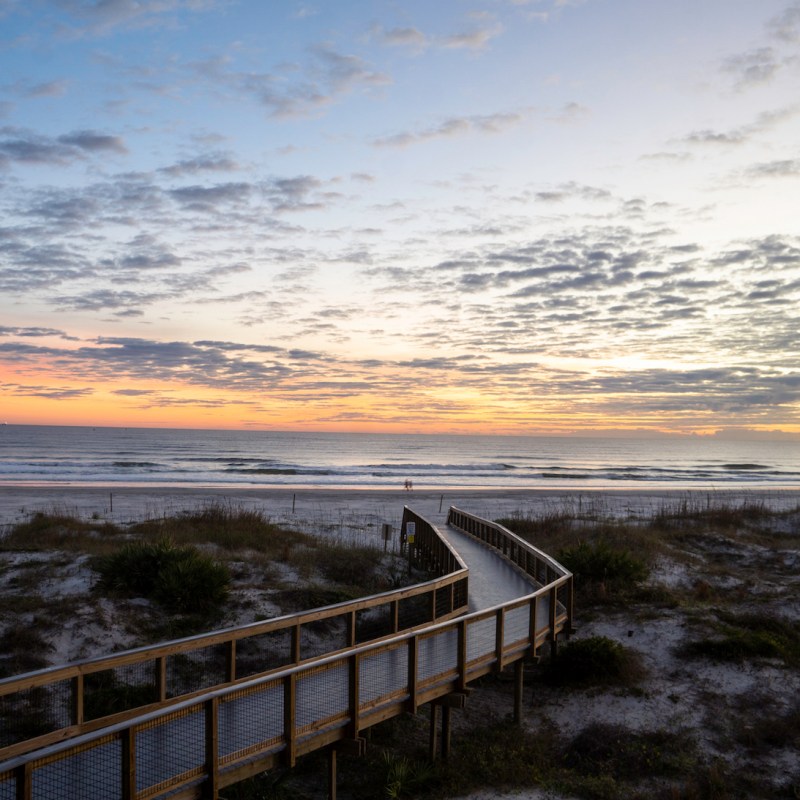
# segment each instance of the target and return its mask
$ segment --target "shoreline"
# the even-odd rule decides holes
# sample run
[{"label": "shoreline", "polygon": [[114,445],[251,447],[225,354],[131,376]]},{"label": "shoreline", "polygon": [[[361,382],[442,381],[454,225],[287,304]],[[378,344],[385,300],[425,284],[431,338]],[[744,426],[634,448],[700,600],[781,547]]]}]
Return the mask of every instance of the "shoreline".
[{"label": "shoreline", "polygon": [[378,487],[367,488],[283,487],[233,489],[226,487],[150,487],[122,485],[99,487],[68,485],[9,486],[0,485],[0,526],[15,524],[38,512],[67,514],[122,523],[175,514],[219,503],[260,510],[276,520],[301,522],[309,515],[359,515],[391,522],[401,517],[403,505],[407,505],[436,522],[441,521],[450,506],[491,518],[520,514],[540,515],[561,512],[627,517],[649,515],[671,504],[687,502],[697,505],[763,503],[776,510],[788,510],[800,507],[800,489],[789,488],[711,489],[656,489],[643,487],[638,489],[550,488],[508,489],[466,487],[457,489],[389,489]]}]

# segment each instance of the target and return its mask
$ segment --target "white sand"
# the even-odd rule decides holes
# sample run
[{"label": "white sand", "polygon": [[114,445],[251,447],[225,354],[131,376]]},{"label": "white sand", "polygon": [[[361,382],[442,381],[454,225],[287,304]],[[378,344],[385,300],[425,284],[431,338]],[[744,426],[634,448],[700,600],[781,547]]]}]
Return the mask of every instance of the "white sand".
[{"label": "white sand", "polygon": [[324,520],[329,527],[361,518],[361,523],[380,527],[382,522],[400,524],[403,506],[407,505],[435,522],[453,505],[471,513],[491,519],[518,514],[538,515],[564,512],[597,516],[645,517],[662,508],[686,501],[694,506],[725,503],[762,502],[776,509],[797,507],[800,503],[800,489],[771,490],[614,490],[472,490],[426,491],[308,488],[231,489],[209,488],[42,486],[0,486],[0,525],[17,523],[36,511],[50,512],[55,511],[123,523],[146,518],[158,518],[212,503],[230,503],[233,507],[259,508],[275,521],[302,524],[307,520]]}]

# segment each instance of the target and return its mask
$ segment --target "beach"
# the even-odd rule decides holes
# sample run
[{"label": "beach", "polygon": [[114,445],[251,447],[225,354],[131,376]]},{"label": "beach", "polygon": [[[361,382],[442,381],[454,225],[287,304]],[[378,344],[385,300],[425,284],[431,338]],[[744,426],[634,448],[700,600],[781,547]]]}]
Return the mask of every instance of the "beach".
[{"label": "beach", "polygon": [[85,518],[104,519],[121,524],[144,519],[168,516],[212,504],[223,504],[262,511],[275,521],[301,525],[323,520],[326,525],[358,519],[360,525],[399,524],[404,504],[434,521],[440,521],[451,505],[489,519],[518,515],[539,516],[556,513],[633,518],[646,517],[661,509],[683,503],[697,507],[726,504],[760,503],[776,510],[790,509],[800,505],[800,489],[753,489],[635,490],[467,489],[442,491],[308,487],[232,489],[215,487],[175,488],[171,487],[67,486],[50,484],[38,486],[0,486],[0,525],[15,524],[38,512],[60,512]]},{"label": "beach", "polygon": [[[796,598],[799,490],[542,490],[463,490],[442,491],[292,487],[268,488],[72,486],[0,486],[0,533],[40,511],[121,524],[176,515],[206,506],[224,505],[236,509],[255,509],[287,528],[365,544],[380,542],[384,524],[391,524],[395,543],[405,504],[436,524],[444,523],[450,505],[486,518],[525,517],[544,519],[575,515],[588,520],[643,521],[662,511],[757,507],[796,512],[776,520],[771,532],[760,532],[744,522],[739,530],[699,531],[683,539],[679,537],[656,559],[646,588],[655,597],[671,596],[675,600],[588,607],[577,605],[577,639],[607,637],[639,655],[646,677],[632,690],[606,687],[561,691],[539,684],[528,687],[522,731],[531,732],[554,724],[560,747],[569,748],[588,730],[626,731],[628,737],[668,729],[680,730],[695,743],[696,770],[723,763],[733,783],[748,775],[765,787],[764,797],[772,797],[800,781],[790,742],[755,748],[738,734],[764,713],[773,729],[789,719],[800,684],[798,668],[773,657],[729,663],[681,658],[681,648],[719,625],[719,614],[746,621],[756,613],[778,615],[796,627],[800,612]],[[83,557],[62,558],[49,569],[46,554],[7,553],[8,576],[20,573],[22,558],[41,561],[44,582],[40,589],[78,606],[47,636],[49,660],[56,663],[132,646],[123,625],[115,622],[109,601],[92,599],[90,590],[93,580]],[[456,741],[482,726],[502,723],[511,711],[509,683],[500,681],[475,690],[457,720]],[[574,795],[518,786],[507,791],[499,784],[463,796],[463,800],[566,800]]]}]

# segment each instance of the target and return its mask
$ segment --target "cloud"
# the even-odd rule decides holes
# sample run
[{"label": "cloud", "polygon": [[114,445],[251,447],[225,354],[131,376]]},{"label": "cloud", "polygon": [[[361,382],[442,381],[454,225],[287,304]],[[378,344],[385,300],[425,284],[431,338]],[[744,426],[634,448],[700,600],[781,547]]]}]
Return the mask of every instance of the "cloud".
[{"label": "cloud", "polygon": [[758,135],[775,129],[796,117],[800,108],[796,105],[792,105],[770,111],[762,112],[751,122],[726,132],[715,131],[708,129],[695,131],[684,137],[681,141],[688,144],[697,145],[720,145],[727,146],[744,144]]},{"label": "cloud", "polygon": [[113,152],[120,154],[128,153],[122,138],[87,130],[79,131],[53,138],[22,129],[7,127],[0,129],[0,155],[11,161],[23,164],[65,166],[82,159],[88,154]]},{"label": "cloud", "polygon": [[408,27],[404,28],[395,28],[385,31],[381,31],[382,38],[387,44],[397,46],[405,46],[417,49],[423,48],[428,44],[428,40],[424,33],[415,28]]},{"label": "cloud", "polygon": [[123,141],[120,137],[97,133],[97,132],[84,130],[61,136],[57,139],[61,143],[74,146],[84,151],[91,152],[113,152],[124,154],[128,151]]},{"label": "cloud", "polygon": [[167,167],[162,167],[158,171],[172,177],[183,177],[204,172],[233,172],[241,169],[238,163],[228,155],[220,154],[207,154],[180,161]]},{"label": "cloud", "polygon": [[763,47],[748,52],[728,57],[723,63],[722,67],[723,71],[732,74],[735,79],[735,84],[737,88],[743,89],[769,82],[781,67],[775,52],[771,47]]},{"label": "cloud", "polygon": [[444,37],[441,41],[441,46],[448,49],[467,49],[475,51],[479,51],[485,49],[490,41],[498,36],[502,33],[503,29],[501,25],[481,28],[471,31],[454,34]]},{"label": "cloud", "polygon": [[522,113],[512,112],[449,118],[435,126],[418,132],[404,132],[373,140],[372,144],[377,147],[403,147],[439,138],[444,138],[471,133],[495,134],[521,123],[525,117]]},{"label": "cloud", "polygon": [[360,89],[372,89],[390,84],[391,80],[387,74],[373,70],[367,62],[357,55],[340,53],[327,44],[318,44],[310,47],[306,63],[282,65],[269,72],[245,72],[230,70],[226,59],[217,58],[195,63],[194,69],[203,79],[216,82],[252,97],[267,110],[269,116],[279,119],[301,118],[318,115],[326,108]]},{"label": "cloud", "polygon": [[65,12],[71,17],[73,29],[89,32],[96,35],[108,34],[117,28],[143,28],[170,25],[173,17],[180,13],[196,13],[212,9],[218,4],[214,0],[47,0],[50,4]]},{"label": "cloud", "polygon": [[230,182],[211,186],[191,185],[171,190],[167,193],[186,209],[197,212],[210,213],[216,212],[223,205],[246,203],[254,190],[251,184],[243,182]]},{"label": "cloud", "polygon": [[800,4],[795,2],[791,4],[779,14],[771,19],[767,24],[767,30],[777,40],[788,43],[797,43],[800,39]]},{"label": "cloud", "polygon": [[775,178],[784,177],[795,177],[800,176],[800,159],[784,159],[752,165],[747,171],[750,176]]},{"label": "cloud", "polygon": [[63,96],[66,92],[69,86],[69,81],[63,80],[53,80],[46,82],[29,85],[21,90],[21,94],[28,98],[53,97]]}]

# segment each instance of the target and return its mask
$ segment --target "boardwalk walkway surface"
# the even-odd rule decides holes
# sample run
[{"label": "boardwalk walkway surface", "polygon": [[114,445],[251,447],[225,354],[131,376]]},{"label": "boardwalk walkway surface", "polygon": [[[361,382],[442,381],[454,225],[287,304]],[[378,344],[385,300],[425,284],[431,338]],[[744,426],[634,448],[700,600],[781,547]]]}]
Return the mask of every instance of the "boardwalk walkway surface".
[{"label": "boardwalk walkway surface", "polygon": [[364,748],[360,732],[376,723],[429,702],[463,703],[468,682],[524,658],[571,626],[571,576],[553,560],[498,526],[451,509],[449,518],[455,525],[421,523],[458,553],[469,569],[469,614],[374,642],[363,644],[251,680],[239,682],[0,764],[0,800],[143,800],[151,798],[215,798],[220,788],[278,764],[293,765],[297,757],[322,747]]}]

